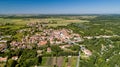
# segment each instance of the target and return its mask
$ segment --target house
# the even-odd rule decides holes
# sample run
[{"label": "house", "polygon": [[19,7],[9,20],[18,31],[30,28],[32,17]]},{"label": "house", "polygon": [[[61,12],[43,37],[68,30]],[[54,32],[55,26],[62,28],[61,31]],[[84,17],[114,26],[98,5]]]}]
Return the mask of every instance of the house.
[{"label": "house", "polygon": [[39,41],[38,45],[43,46],[41,45],[46,45],[47,43],[47,41]]},{"label": "house", "polygon": [[43,51],[44,50],[37,50],[37,56],[41,56]]},{"label": "house", "polygon": [[5,50],[7,46],[4,44],[0,44],[0,51],[3,52],[5,51],[3,50]]},{"label": "house", "polygon": [[92,52],[84,47],[81,47],[82,52],[86,55],[89,56],[93,55],[92,54]]},{"label": "house", "polygon": [[0,62],[6,62],[7,61],[7,57],[2,58],[4,57],[0,57]]},{"label": "house", "polygon": [[72,46],[68,44],[66,45],[60,46],[61,50],[62,49]]},{"label": "house", "polygon": [[47,52],[51,52],[51,48],[49,46],[47,49]]},{"label": "house", "polygon": [[18,56],[14,56],[13,55],[12,60],[17,60],[18,58]]},{"label": "house", "polygon": [[42,54],[43,51],[41,50],[37,50],[38,55],[39,54]]},{"label": "house", "polygon": [[83,51],[87,56],[91,56],[92,54],[90,50],[86,49]]},{"label": "house", "polygon": [[6,43],[8,41],[6,40],[1,40],[0,42],[2,43]]}]

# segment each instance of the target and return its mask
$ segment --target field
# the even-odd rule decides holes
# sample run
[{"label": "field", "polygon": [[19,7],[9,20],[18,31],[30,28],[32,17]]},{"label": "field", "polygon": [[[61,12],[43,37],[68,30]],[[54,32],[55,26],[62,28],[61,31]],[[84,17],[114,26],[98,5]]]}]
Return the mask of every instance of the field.
[{"label": "field", "polygon": [[[11,18],[13,19],[9,18],[0,18],[0,24],[11,23],[11,24],[24,25],[29,23],[33,23],[37,22],[42,23],[48,23],[48,26],[53,26],[54,27],[61,26],[65,26],[71,23],[77,23],[90,22],[88,20],[84,20],[80,19],[81,17],[80,18],[78,17],[67,17],[69,18],[62,17],[60,18],[56,17],[52,17],[50,18]],[[83,18],[84,18],[84,16],[82,17]],[[87,17],[88,18],[89,18],[89,16]],[[90,17],[90,18],[91,18],[92,17]],[[85,18],[86,18],[86,17],[85,17]]]},{"label": "field", "polygon": [[[62,57],[57,57],[57,66],[60,67],[75,67],[77,62],[77,56],[68,57],[60,56]],[[56,64],[56,57],[43,57],[43,61],[41,65],[43,66],[47,66],[52,67]]]},{"label": "field", "polygon": [[84,20],[68,20],[62,19],[60,20],[56,20],[57,23],[53,24],[48,24],[48,26],[56,27],[59,26],[66,26],[71,23],[79,23],[88,22],[90,21]]}]

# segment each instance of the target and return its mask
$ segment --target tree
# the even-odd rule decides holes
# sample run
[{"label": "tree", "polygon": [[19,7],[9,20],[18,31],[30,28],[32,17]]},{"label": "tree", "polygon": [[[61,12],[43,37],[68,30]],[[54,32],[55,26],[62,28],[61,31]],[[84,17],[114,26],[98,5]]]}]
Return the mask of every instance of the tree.
[{"label": "tree", "polygon": [[20,55],[20,60],[18,60],[18,62],[20,65],[20,67],[27,67],[25,66],[29,67],[34,65],[38,65],[39,63],[39,61],[37,60],[39,60],[37,56],[37,54],[36,50],[32,49],[34,50],[25,49],[22,53],[21,57]]},{"label": "tree", "polygon": [[[51,49],[54,53],[55,51],[56,57],[56,63],[57,65],[57,59],[58,53],[62,51],[60,47],[56,45],[52,46],[51,45]],[[56,64],[55,66],[56,67]]]},{"label": "tree", "polygon": [[51,46],[51,50],[56,53],[58,53],[62,51],[62,49],[57,45],[53,45],[55,46]]},{"label": "tree", "polygon": [[9,59],[7,65],[7,67],[15,67],[15,66],[17,63],[15,60]]}]

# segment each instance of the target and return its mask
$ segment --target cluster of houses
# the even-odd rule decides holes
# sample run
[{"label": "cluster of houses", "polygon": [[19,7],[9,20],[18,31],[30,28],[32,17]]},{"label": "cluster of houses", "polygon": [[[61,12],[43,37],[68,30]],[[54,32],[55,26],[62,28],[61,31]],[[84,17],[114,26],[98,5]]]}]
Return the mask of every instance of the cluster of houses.
[{"label": "cluster of houses", "polygon": [[0,52],[4,52],[7,47],[7,43],[6,45],[7,41],[7,37],[8,38],[12,37],[7,35],[5,36],[1,36],[0,34]]},{"label": "cluster of houses", "polygon": [[52,29],[44,29],[42,32],[36,33],[35,34],[30,36],[26,36],[23,38],[22,38],[21,42],[13,41],[9,44],[13,47],[20,48],[27,48],[31,49],[32,48],[32,44],[35,44],[39,47],[45,45],[49,43],[51,45],[67,44],[76,44],[78,42],[84,41],[83,40],[79,34],[72,33],[74,32],[72,30],[64,29],[60,29],[56,30]]},{"label": "cluster of houses", "polygon": [[[83,41],[83,38],[78,34],[72,32],[74,31],[67,29],[64,28],[60,29],[45,29],[43,28],[44,26],[45,25],[37,24],[32,23],[32,24],[27,25],[31,27],[31,28],[26,29],[22,29],[16,32],[21,33],[22,33],[26,31],[30,33],[31,34],[24,35],[22,39],[21,40],[21,41],[14,40],[10,42],[10,48],[11,50],[22,49],[31,49],[35,46],[36,47],[40,47],[46,45],[60,45],[58,46],[62,49],[66,49],[66,47],[71,47],[69,46],[76,45],[78,43]],[[6,37],[9,38],[12,36],[6,36],[4,37],[0,37],[0,52],[4,52],[4,51],[7,47],[7,40],[4,40],[2,39]],[[92,55],[92,52],[85,48],[86,47],[81,47],[82,52],[84,53],[88,56]],[[7,61],[7,57],[0,57],[0,62],[5,62]],[[17,60],[18,58],[18,56],[14,56],[10,59]],[[45,50],[47,50],[47,52],[51,52],[51,48],[49,47]],[[41,50],[37,50],[37,53],[40,55],[42,51]],[[35,32],[36,28],[39,31]]]},{"label": "cluster of houses", "polygon": [[4,51],[6,48],[7,47],[6,44],[0,44],[0,52],[4,52]]},{"label": "cluster of houses", "polygon": [[[5,36],[0,36],[0,52],[4,52],[7,48],[7,39],[8,39],[12,36],[7,35]],[[8,58],[7,56],[5,57],[1,57],[0,55],[0,63],[4,63],[7,62]],[[14,56],[10,59],[17,60],[18,58],[18,56]]]},{"label": "cluster of houses", "polygon": [[[8,59],[8,57],[0,57],[0,62],[6,62]],[[19,59],[18,58],[18,56],[14,56],[10,59],[15,60]]]},{"label": "cluster of houses", "polygon": [[6,62],[7,61],[7,57],[0,57],[0,62]]},{"label": "cluster of houses", "polygon": [[92,55],[92,52],[85,47],[86,46],[80,45],[81,51],[86,55],[84,56],[88,57]]}]

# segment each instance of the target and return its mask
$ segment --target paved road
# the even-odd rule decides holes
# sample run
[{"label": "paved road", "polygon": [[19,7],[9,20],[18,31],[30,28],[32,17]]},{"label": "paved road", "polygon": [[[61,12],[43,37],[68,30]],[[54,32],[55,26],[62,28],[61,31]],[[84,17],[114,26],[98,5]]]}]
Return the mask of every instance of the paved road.
[{"label": "paved road", "polygon": [[105,35],[100,35],[98,36],[86,36],[82,38],[86,38],[89,39],[98,38],[96,39],[103,38],[107,38],[116,37],[120,37],[119,35],[113,35],[109,36]]},{"label": "paved road", "polygon": [[79,50],[79,55],[77,60],[77,64],[76,67],[79,67],[80,59],[80,52]]}]

